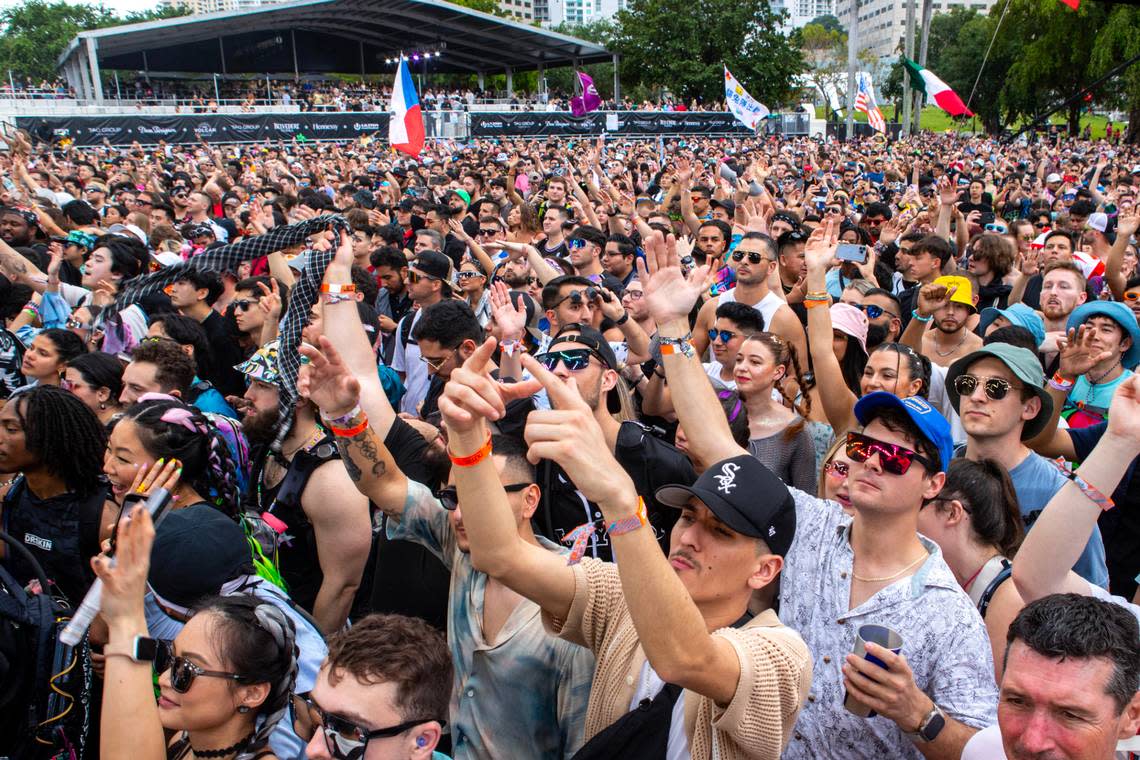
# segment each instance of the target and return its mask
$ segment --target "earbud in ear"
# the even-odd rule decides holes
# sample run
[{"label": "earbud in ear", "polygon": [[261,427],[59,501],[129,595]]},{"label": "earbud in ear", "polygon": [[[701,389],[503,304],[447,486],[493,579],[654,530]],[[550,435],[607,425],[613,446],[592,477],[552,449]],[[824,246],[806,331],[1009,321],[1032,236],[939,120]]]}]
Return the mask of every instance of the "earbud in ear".
[{"label": "earbud in ear", "polygon": [[423,747],[427,744],[427,740],[423,736],[417,737],[416,742],[417,747]]}]

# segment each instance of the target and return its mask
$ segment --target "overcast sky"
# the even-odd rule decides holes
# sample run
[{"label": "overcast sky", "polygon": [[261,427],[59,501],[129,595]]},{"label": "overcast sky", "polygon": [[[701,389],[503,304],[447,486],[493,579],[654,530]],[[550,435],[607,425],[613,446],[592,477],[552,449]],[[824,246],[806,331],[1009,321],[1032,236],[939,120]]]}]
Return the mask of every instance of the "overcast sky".
[{"label": "overcast sky", "polygon": [[[142,11],[157,7],[155,0],[107,0],[103,3],[95,2],[85,2],[84,4],[96,6],[102,4],[106,6],[120,15],[135,11]],[[21,4],[19,0],[0,0],[0,7],[4,8]],[[78,4],[79,0],[67,0],[70,2]]]}]

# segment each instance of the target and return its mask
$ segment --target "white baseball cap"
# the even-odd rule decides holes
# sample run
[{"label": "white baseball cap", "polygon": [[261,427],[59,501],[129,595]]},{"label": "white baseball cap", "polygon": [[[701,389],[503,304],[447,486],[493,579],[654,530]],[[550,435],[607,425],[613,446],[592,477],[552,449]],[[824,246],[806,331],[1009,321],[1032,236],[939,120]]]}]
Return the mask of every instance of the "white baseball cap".
[{"label": "white baseball cap", "polygon": [[1060,174],[1056,173],[1050,173],[1045,180],[1046,183],[1061,182],[1062,178]]}]

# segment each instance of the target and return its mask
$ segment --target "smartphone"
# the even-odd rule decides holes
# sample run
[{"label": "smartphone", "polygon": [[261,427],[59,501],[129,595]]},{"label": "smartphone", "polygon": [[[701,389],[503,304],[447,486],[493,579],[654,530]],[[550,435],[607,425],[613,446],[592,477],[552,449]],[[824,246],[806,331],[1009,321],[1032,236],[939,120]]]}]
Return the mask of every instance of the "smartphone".
[{"label": "smartphone", "polygon": [[716,280],[710,288],[710,295],[718,295],[727,291],[735,287],[736,281],[736,271],[727,265],[718,270]]},{"label": "smartphone", "polygon": [[865,263],[867,259],[867,247],[861,244],[841,243],[837,246],[836,253],[836,258],[841,261],[848,261],[856,263]]}]

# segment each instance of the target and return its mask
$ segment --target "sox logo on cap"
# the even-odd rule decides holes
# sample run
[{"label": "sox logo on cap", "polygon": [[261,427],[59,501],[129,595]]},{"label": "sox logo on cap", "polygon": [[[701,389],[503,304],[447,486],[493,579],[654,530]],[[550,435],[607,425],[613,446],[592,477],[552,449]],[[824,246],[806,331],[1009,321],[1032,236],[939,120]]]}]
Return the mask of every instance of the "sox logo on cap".
[{"label": "sox logo on cap", "polygon": [[733,462],[725,462],[721,468],[721,474],[714,476],[719,485],[717,489],[723,493],[728,494],[736,487],[735,481],[736,472],[740,469],[739,465]]}]

